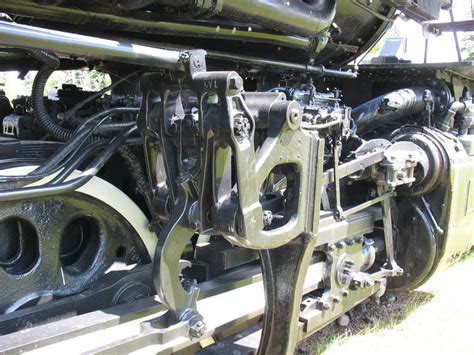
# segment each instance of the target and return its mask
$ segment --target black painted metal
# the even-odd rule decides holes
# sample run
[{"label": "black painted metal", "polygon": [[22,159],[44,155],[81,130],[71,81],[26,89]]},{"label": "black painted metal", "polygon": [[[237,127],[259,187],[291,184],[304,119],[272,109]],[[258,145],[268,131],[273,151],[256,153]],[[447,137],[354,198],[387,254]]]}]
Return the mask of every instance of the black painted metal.
[{"label": "black painted metal", "polygon": [[83,292],[51,302],[20,310],[12,313],[6,314],[0,316],[0,336],[48,322],[60,320],[126,303],[132,302],[142,298],[148,297],[154,294],[152,279],[151,264],[146,265],[139,265],[131,270],[121,270],[105,275],[96,281],[91,283],[89,288]]},{"label": "black painted metal", "polygon": [[316,240],[314,236],[302,234],[287,244],[278,248],[260,251],[266,300],[263,329],[258,354],[293,354],[297,340],[298,320],[303,289],[303,283]]},{"label": "black painted metal", "polygon": [[401,89],[372,99],[365,103],[356,107],[352,111],[352,116],[357,126],[357,132],[362,135],[384,124],[392,122],[409,115],[421,113],[424,109],[425,105],[423,99],[424,90],[430,89],[425,87],[415,87],[413,88]]},{"label": "black painted metal", "polygon": [[308,36],[314,36],[330,25],[335,15],[336,5],[336,0],[330,0],[307,1],[295,0],[261,0],[253,1],[251,7],[247,0],[223,0],[220,14],[225,17],[249,23],[253,23],[271,29],[287,33]]},{"label": "black painted metal", "polygon": [[[247,1],[224,1],[221,8],[213,6],[222,2],[202,2],[204,8],[196,9],[196,18],[180,17],[183,11],[171,11],[161,12],[158,6],[145,8],[129,12],[114,6],[98,6],[88,3],[63,3],[56,6],[48,6],[27,0],[20,2],[7,0],[2,2],[2,9],[10,14],[45,20],[64,28],[71,24],[78,26],[88,26],[94,32],[103,36],[105,31],[110,30],[110,36],[124,35],[145,38],[150,34],[153,41],[178,44],[182,48],[201,48],[211,50],[225,50],[230,53],[239,54],[243,53],[257,57],[307,64],[309,59],[315,58],[316,63],[321,63],[329,67],[339,66],[350,61],[372,46],[383,33],[388,23],[359,8],[350,0],[337,0],[336,14],[334,18],[335,1],[261,0],[255,2],[257,6],[249,6]],[[375,0],[370,3],[373,11],[392,19],[395,11],[382,0]],[[320,36],[322,30],[330,26],[333,18],[338,28],[329,28],[333,40],[321,51],[327,41],[326,33]],[[187,1],[166,1],[166,5],[187,5]],[[212,16],[220,13],[227,18]],[[181,21],[174,21],[173,15]]]},{"label": "black painted metal", "polygon": [[[2,229],[2,246],[6,246],[7,241],[15,240],[22,233],[28,242],[25,254],[18,262],[0,269],[0,282],[3,286],[0,291],[0,312],[11,312],[29,306],[50,301],[81,292],[98,279],[116,262],[127,264],[142,264],[150,261],[148,254],[140,238],[124,218],[102,202],[82,194],[76,193],[57,197],[1,203],[0,217]],[[23,225],[21,229],[15,226],[19,220]],[[13,253],[16,244],[10,244]],[[118,253],[119,249],[125,253]],[[69,253],[69,258],[64,257]],[[8,221],[14,221],[14,225]],[[65,243],[69,242],[69,248]]]},{"label": "black painted metal", "polygon": [[[182,250],[196,242],[197,234],[219,234],[241,247],[260,250],[266,302],[260,354],[292,354],[299,335],[309,334],[371,295],[384,291],[386,279],[401,274],[393,254],[414,277],[399,280],[400,288],[417,285],[429,277],[438,261],[439,239],[438,210],[431,211],[432,196],[409,205],[401,220],[405,226],[394,254],[392,239],[392,204],[395,186],[402,185],[405,171],[411,188],[418,188],[411,178],[417,158],[400,153],[400,171],[395,182],[383,175],[396,174],[399,167],[387,166],[385,159],[398,158],[384,155],[389,143],[372,142],[380,148],[380,157],[351,155],[339,148],[348,143],[362,144],[350,126],[350,108],[341,113],[339,88],[332,93],[317,93],[312,80],[290,79],[303,88],[287,101],[284,93],[262,92],[272,87],[264,80],[256,82],[256,93],[243,93],[249,79],[234,71],[223,71],[222,63],[235,70],[234,62],[244,62],[251,75],[269,66],[288,75],[295,71],[342,79],[355,79],[355,73],[327,70],[321,63],[339,66],[373,44],[395,13],[384,1],[374,0],[367,6],[355,1],[339,1],[336,22],[323,34],[333,20],[335,0],[296,1],[260,0],[249,6],[249,1],[191,2],[160,1],[163,6],[191,6],[193,19],[164,21],[163,14],[183,15],[157,6],[143,12],[125,12],[147,8],[152,1],[114,0],[108,14],[103,6],[47,7],[25,0],[9,6],[22,14],[44,19],[61,28],[64,14],[77,14],[76,23],[92,25],[89,31],[118,28],[143,40],[144,32],[158,34],[159,40],[170,40],[178,46],[224,48],[228,53],[210,52],[219,71],[206,71],[205,51],[158,50],[106,40],[96,47],[81,36],[75,42],[71,35],[1,22],[2,43],[27,48],[44,46],[64,54],[175,70],[145,75],[142,85],[144,95],[138,127],[144,136],[149,182],[140,174],[131,174],[140,191],[156,190],[157,216],[164,224],[152,266],[154,286],[168,311],[164,325],[155,320],[142,323],[141,332],[97,349],[137,350],[160,341],[159,336],[200,338],[209,335],[196,308],[199,286],[180,274]],[[51,317],[62,317],[66,311],[88,312],[91,298],[98,297],[94,305],[101,308],[151,294],[149,268],[141,284],[139,272],[103,275],[119,262],[141,264],[150,261],[135,232],[122,217],[93,198],[70,193],[50,198],[49,192],[65,193],[88,181],[88,172],[65,186],[64,179],[85,157],[78,154],[46,191],[44,187],[0,192],[0,198],[22,200],[2,207],[1,218],[0,282],[7,287],[0,295],[6,303],[1,310],[8,311],[56,300],[38,307],[22,309],[10,316],[0,317],[8,331]],[[428,87],[411,85],[412,89],[403,91],[387,82],[401,80],[390,75],[379,92],[367,89],[368,101],[352,112],[362,134],[380,125],[424,112]],[[331,280],[318,281],[318,295],[301,314],[303,284],[316,243],[320,242],[323,266],[330,268]],[[362,235],[375,231],[375,217],[362,221],[351,231],[353,214],[381,201],[385,246],[372,251]],[[322,205],[333,206],[330,188],[321,186],[323,162],[332,169],[337,213],[331,220],[334,224],[333,233],[318,231],[322,189],[328,198]],[[112,141],[110,147],[89,166],[95,174],[135,130],[135,126]],[[240,265],[256,258],[253,250],[250,257],[240,256],[238,262],[224,263],[229,267],[241,266],[234,274],[239,276],[251,265]],[[62,328],[51,336],[39,334],[45,344],[61,336]],[[132,169],[142,169],[134,155],[127,156]],[[221,285],[214,279],[219,293],[235,286],[232,282]],[[418,195],[430,192],[437,182],[428,182]],[[379,197],[361,203],[368,193],[373,194],[378,186]],[[32,346],[26,337],[13,344]],[[323,156],[324,140],[328,145],[329,160]],[[37,90],[37,102],[43,102],[43,90]],[[280,82],[281,76],[268,77],[268,82]],[[335,279],[335,273],[345,273],[344,281]],[[410,189],[397,188],[397,198]],[[155,219],[149,226],[158,231],[160,227]],[[304,320],[304,331],[299,334],[299,320]],[[150,211],[156,208],[145,193]],[[372,99],[380,92],[397,92]],[[232,272],[226,272],[222,279],[231,280]],[[359,196],[343,196],[349,189]],[[31,192],[42,198],[30,201]],[[266,52],[273,45],[278,45],[277,51]],[[443,106],[450,95],[438,100]],[[148,54],[133,50],[137,48],[147,49]],[[423,258],[412,253],[422,249]],[[52,1],[51,5],[63,5],[63,1]],[[193,250],[188,258],[200,256]],[[335,306],[328,312],[329,299]],[[322,311],[321,319],[312,311]],[[244,21],[236,24],[225,19]],[[365,260],[364,249],[371,255]],[[86,53],[92,48],[99,53]]]}]

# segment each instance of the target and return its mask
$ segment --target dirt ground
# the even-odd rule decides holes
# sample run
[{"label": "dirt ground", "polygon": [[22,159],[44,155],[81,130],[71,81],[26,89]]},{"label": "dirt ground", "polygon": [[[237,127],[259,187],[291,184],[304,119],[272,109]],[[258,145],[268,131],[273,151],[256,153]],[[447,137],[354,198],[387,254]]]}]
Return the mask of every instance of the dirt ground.
[{"label": "dirt ground", "polygon": [[381,353],[385,355],[440,354],[446,355],[459,354],[474,354],[474,252],[462,261],[433,276],[426,284],[411,292],[395,296],[390,294],[383,297],[379,305],[373,302],[358,307],[350,313],[351,321],[349,327],[343,328],[334,323],[312,336],[299,346],[299,352],[305,354],[322,354],[326,355],[345,354],[370,354]]}]

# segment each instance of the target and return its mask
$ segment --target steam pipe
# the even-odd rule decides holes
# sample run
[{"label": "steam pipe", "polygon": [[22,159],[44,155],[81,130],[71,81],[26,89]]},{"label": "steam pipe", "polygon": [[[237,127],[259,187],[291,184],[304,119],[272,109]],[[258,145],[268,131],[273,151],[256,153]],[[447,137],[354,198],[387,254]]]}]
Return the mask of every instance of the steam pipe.
[{"label": "steam pipe", "polygon": [[453,126],[454,117],[455,117],[457,113],[459,113],[463,114],[468,112],[469,110],[469,106],[467,102],[461,101],[453,101],[450,105],[448,109],[446,114],[443,119],[437,122],[436,127],[441,130],[444,131],[449,131]]},{"label": "steam pipe", "polygon": [[[256,30],[248,31],[248,27],[243,28],[230,26],[205,25],[197,23],[178,23],[170,21],[145,20],[129,17],[125,18],[117,15],[106,13],[95,13],[92,18],[89,12],[78,9],[74,9],[66,7],[44,6],[34,6],[30,4],[11,0],[3,0],[1,3],[2,10],[17,15],[53,21],[62,21],[66,17],[68,24],[82,26],[104,26],[102,27],[122,31],[130,31],[145,34],[193,37],[211,39],[216,39],[262,43],[288,47],[306,51],[311,50],[313,45],[310,39],[298,36],[267,32]],[[181,1],[170,1],[175,5],[179,5]]]},{"label": "steam pipe", "polygon": [[45,50],[66,55],[112,61],[124,63],[157,67],[163,67],[171,69],[184,70],[180,59],[180,52],[175,50],[169,50],[106,39],[40,28],[31,26],[5,22],[0,22],[0,45],[18,48]]},{"label": "steam pipe", "polygon": [[249,0],[223,0],[221,15],[237,20],[253,23],[279,31],[306,36],[312,36],[316,35],[326,28],[330,26],[334,18],[336,11],[336,0],[315,0],[306,2],[298,0],[260,0],[252,1],[249,7]]},{"label": "steam pipe", "polygon": [[[293,0],[256,0],[252,1],[244,0],[221,0],[220,9],[216,8],[212,9],[204,2],[200,5],[194,5],[203,8],[209,7],[210,10],[219,15],[230,19],[254,24],[277,31],[304,36],[313,37],[331,25],[336,12],[336,0],[313,0],[309,1]],[[172,0],[158,0],[157,3],[168,5],[174,5]],[[175,5],[182,5],[183,1],[178,1]],[[197,2],[188,1],[189,5]]]},{"label": "steam pipe", "polygon": [[356,107],[352,111],[352,116],[357,126],[357,133],[362,135],[384,124],[394,121],[412,114],[419,114],[424,110],[425,106],[423,98],[425,90],[432,90],[432,88],[422,87],[412,87],[398,90],[382,95],[371,100]]}]

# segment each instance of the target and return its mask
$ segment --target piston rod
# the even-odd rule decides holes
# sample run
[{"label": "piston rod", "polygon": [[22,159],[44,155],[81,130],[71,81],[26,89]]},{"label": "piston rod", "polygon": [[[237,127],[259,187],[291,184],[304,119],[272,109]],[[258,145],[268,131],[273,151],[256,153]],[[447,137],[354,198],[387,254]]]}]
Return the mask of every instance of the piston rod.
[{"label": "piston rod", "polygon": [[125,63],[172,69],[183,70],[183,66],[180,60],[180,51],[145,46],[132,43],[94,37],[47,29],[7,22],[0,22],[0,45],[18,48],[47,50],[57,53],[66,55]]}]

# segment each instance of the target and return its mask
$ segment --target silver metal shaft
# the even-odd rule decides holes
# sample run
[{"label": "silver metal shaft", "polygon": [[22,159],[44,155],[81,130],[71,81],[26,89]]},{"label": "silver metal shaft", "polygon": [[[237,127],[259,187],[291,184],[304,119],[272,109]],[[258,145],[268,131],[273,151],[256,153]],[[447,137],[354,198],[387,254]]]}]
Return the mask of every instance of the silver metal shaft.
[{"label": "silver metal shaft", "polygon": [[175,50],[170,50],[146,46],[125,42],[88,36],[65,32],[6,22],[0,22],[0,45],[9,47],[18,48],[48,50],[56,53],[86,58],[97,59],[132,64],[143,65],[157,67],[164,67],[172,69],[183,69],[180,60],[180,52]]}]

